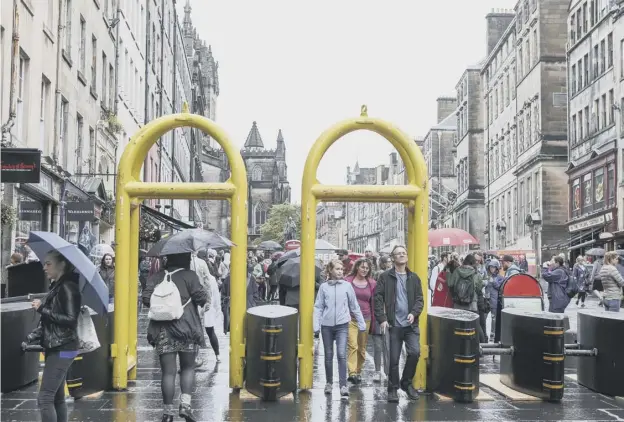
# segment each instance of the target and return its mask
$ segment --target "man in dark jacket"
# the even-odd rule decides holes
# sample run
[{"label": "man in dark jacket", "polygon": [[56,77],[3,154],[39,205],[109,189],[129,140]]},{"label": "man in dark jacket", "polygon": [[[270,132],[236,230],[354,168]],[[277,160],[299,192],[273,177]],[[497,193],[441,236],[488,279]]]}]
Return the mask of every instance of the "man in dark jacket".
[{"label": "man in dark jacket", "polygon": [[[403,246],[395,246],[391,254],[394,267],[380,275],[375,291],[374,300],[374,307],[375,317],[379,323],[382,333],[388,330],[390,345],[390,355],[388,387],[388,402],[398,402],[397,391],[399,387],[406,392],[411,399],[418,399],[418,393],[411,384],[415,374],[420,352],[418,319],[423,309],[424,302],[421,281],[417,274],[410,271],[407,267],[407,249]],[[402,349],[404,342],[407,353],[406,363],[400,381],[398,367]]]}]

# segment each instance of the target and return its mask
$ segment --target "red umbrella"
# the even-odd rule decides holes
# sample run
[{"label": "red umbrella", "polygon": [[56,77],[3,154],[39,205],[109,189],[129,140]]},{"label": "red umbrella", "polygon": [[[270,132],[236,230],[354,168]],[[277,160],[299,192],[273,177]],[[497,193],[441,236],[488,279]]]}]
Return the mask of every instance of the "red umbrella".
[{"label": "red umbrella", "polygon": [[428,239],[431,247],[450,246],[460,246],[480,243],[477,239],[467,232],[463,230],[455,228],[441,228],[443,229],[431,230],[428,233]]}]

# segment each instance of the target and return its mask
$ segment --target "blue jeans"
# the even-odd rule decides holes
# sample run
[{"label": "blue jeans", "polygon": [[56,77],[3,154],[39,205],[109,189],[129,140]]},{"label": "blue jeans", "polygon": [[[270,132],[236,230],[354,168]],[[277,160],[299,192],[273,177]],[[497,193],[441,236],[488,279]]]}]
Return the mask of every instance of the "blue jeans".
[{"label": "blue jeans", "polygon": [[332,326],[322,326],[321,331],[324,349],[325,359],[325,364],[326,382],[329,384],[333,383],[333,350],[334,342],[335,340],[338,360],[339,378],[339,385],[342,387],[347,385],[347,350],[348,328],[348,323]]},{"label": "blue jeans", "polygon": [[621,299],[612,299],[610,300],[604,300],[603,305],[604,303],[604,309],[607,311],[616,312],[620,312]]}]

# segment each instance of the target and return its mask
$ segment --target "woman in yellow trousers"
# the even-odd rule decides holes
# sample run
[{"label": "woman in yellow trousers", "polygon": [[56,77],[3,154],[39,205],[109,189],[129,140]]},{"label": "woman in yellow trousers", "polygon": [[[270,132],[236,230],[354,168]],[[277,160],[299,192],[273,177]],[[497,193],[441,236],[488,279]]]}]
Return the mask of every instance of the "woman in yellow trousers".
[{"label": "woman in yellow trousers", "polygon": [[359,331],[358,325],[353,316],[349,325],[347,349],[347,353],[348,371],[349,375],[348,380],[354,384],[359,384],[361,381],[361,371],[366,358],[366,349],[369,333],[371,328],[374,324],[374,307],[373,300],[376,281],[371,277],[372,271],[372,264],[367,258],[362,258],[357,260],[353,266],[351,274],[344,279],[353,285],[357,300],[366,323],[366,331]]}]

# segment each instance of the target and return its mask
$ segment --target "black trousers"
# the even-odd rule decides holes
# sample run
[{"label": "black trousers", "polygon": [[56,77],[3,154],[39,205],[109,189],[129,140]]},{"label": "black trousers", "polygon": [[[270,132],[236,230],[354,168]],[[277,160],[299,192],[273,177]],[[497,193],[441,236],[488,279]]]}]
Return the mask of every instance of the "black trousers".
[{"label": "black trousers", "polygon": [[[412,382],[416,369],[420,354],[419,335],[418,329],[411,326],[405,327],[389,327],[390,345],[390,349],[388,391],[395,391],[400,388],[407,389]],[[407,355],[405,364],[402,375],[399,380],[399,363],[403,345],[405,344]]]}]

